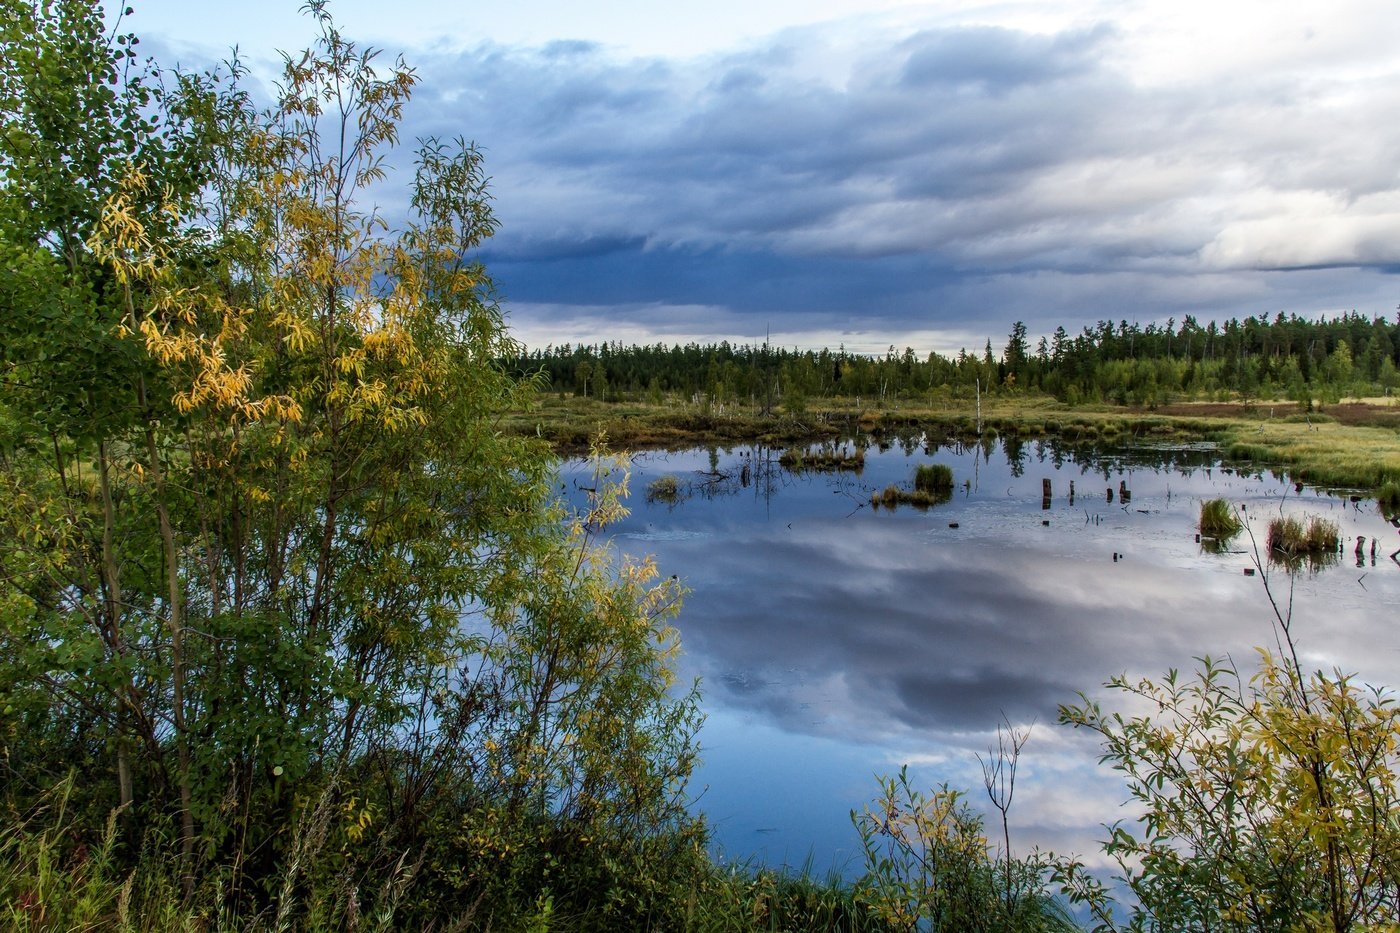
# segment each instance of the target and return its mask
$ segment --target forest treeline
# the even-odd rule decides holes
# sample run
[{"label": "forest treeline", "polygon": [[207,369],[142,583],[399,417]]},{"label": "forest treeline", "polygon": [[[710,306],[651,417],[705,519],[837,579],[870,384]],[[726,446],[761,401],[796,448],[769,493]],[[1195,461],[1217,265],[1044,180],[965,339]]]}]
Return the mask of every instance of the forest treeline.
[{"label": "forest treeline", "polygon": [[891,347],[883,356],[852,353],[843,349],[801,350],[762,344],[623,345],[617,342],[535,348],[510,361],[518,374],[543,373],[552,389],[600,398],[671,393],[768,405],[824,398],[906,398],[942,394],[958,397],[1029,390],[1050,395],[1071,404],[1085,402],[1154,406],[1179,398],[1290,398],[1305,404],[1353,396],[1385,395],[1400,387],[1400,314],[1394,322],[1352,313],[1314,320],[1281,312],[1271,319],[1259,316],[1200,324],[1193,315],[1159,324],[1101,321],[1072,336],[1062,327],[1031,345],[1024,322],[1015,322],[999,350],[988,340],[981,352],[960,351],[956,356]]}]

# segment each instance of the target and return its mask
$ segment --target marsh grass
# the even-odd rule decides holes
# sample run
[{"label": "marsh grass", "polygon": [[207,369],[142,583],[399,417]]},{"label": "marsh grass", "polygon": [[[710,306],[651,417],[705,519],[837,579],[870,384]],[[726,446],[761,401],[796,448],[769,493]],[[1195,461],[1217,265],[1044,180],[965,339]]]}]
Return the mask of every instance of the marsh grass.
[{"label": "marsh grass", "polygon": [[[491,903],[462,912],[446,907],[434,915],[433,906],[448,900],[431,871],[420,877],[401,859],[376,878],[348,870],[347,853],[333,853],[319,826],[300,826],[293,848],[300,852],[272,904],[250,910],[231,903],[217,873],[186,896],[182,891],[175,844],[159,834],[148,835],[135,857],[121,855],[120,812],[112,811],[101,834],[85,833],[70,805],[76,776],[68,776],[25,813],[6,810],[0,824],[0,929],[35,933],[57,931],[248,933],[345,931],[380,933],[398,929],[594,931],[608,929],[672,929],[706,933],[761,933],[765,931],[879,933],[894,929],[835,872],[819,878],[809,862],[797,868],[774,869],[743,862],[723,866],[706,855],[702,844],[673,845],[665,839],[641,840],[647,851],[634,865],[620,849],[591,866],[573,860],[541,875],[536,864],[549,860],[524,850],[514,855],[520,876],[506,870],[498,883],[525,885],[503,897],[493,886]],[[644,896],[646,905],[629,902]]]},{"label": "marsh grass", "polygon": [[[983,427],[993,433],[1014,433],[1019,437],[1058,436],[1072,442],[1118,442],[1186,438],[1213,442],[1230,458],[1249,463],[1266,463],[1287,471],[1293,479],[1326,486],[1375,489],[1388,482],[1400,483],[1400,440],[1393,425],[1377,422],[1395,408],[1335,406],[1334,410],[1348,417],[1296,413],[1296,406],[1182,403],[1154,412],[1091,405],[1069,406],[1046,397],[983,398]],[[839,436],[842,431],[923,430],[930,437],[976,440],[976,423],[970,400],[948,399],[932,403],[902,401],[898,410],[859,409],[840,399],[808,399],[808,415],[800,421],[766,415],[744,405],[698,406],[678,397],[656,404],[542,396],[538,405],[509,416],[507,426],[520,433],[541,436],[563,454],[578,452],[602,428],[616,447],[673,447],[756,440],[776,444],[806,444]]]},{"label": "marsh grass", "polygon": [[1268,461],[1275,458],[1272,449],[1265,445],[1242,442],[1234,442],[1226,449],[1226,457],[1231,460],[1244,461],[1253,463]]},{"label": "marsh grass", "polygon": [[1339,529],[1337,523],[1317,516],[1309,516],[1304,520],[1294,516],[1273,518],[1269,524],[1267,541],[1270,551],[1288,558],[1305,557],[1319,557],[1336,553],[1340,545]]},{"label": "marsh grass", "polygon": [[914,477],[914,487],[916,491],[922,491],[935,496],[942,493],[950,493],[954,485],[952,468],[945,464],[934,463],[919,465],[916,469]]},{"label": "marsh grass", "polygon": [[1227,501],[1221,497],[1201,502],[1199,525],[1199,529],[1202,536],[1222,541],[1227,540],[1240,532],[1243,526],[1238,516]]},{"label": "marsh grass", "polygon": [[827,931],[835,933],[883,933],[897,929],[882,919],[835,871],[822,878],[814,873],[810,857],[801,867],[776,869],[742,863],[717,868],[706,878],[698,878],[692,891],[687,894],[689,906],[684,919],[684,929],[697,933],[742,933],[765,931]]},{"label": "marsh grass", "polygon": [[893,483],[871,495],[872,506],[893,509],[902,503],[924,509],[950,501],[954,486],[951,468],[943,464],[926,464],[916,467],[912,490],[903,489]]},{"label": "marsh grass", "polygon": [[1400,512],[1400,482],[1392,481],[1384,484],[1377,492],[1377,502],[1382,511],[1388,514]]},{"label": "marsh grass", "polygon": [[680,495],[681,487],[679,478],[673,474],[665,474],[652,481],[647,488],[647,501],[676,502]]}]

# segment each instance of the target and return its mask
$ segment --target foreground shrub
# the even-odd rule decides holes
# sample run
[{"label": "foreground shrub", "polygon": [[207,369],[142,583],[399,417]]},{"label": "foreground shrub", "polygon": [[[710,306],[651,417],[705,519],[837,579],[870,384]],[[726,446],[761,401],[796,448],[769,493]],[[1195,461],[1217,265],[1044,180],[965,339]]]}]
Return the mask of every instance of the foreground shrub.
[{"label": "foreground shrub", "polygon": [[[1170,670],[1162,680],[1114,678],[1106,686],[1152,711],[1142,716],[1106,711],[1094,700],[1061,708],[1061,721],[1096,732],[1103,740],[1104,760],[1125,775],[1131,797],[1145,812],[1135,825],[1114,824],[1105,846],[1138,903],[1128,909],[1130,929],[1182,931],[1320,929],[1339,931],[1379,925],[1389,927],[1400,920],[1400,828],[1393,819],[1400,802],[1400,715],[1389,693],[1360,685],[1342,673],[1302,675],[1295,660],[1260,651],[1260,667],[1248,678],[1229,664],[1206,659],[1191,678]],[[1074,861],[1061,862],[1056,875],[1073,899],[1087,906],[1106,930],[1122,928],[1107,888]]]},{"label": "foreground shrub", "polygon": [[[504,816],[481,841],[501,868],[473,866],[474,891],[506,918],[532,913],[544,886],[501,887],[520,840],[542,836],[583,873],[623,859],[606,846],[642,853],[695,832],[684,802],[698,717],[693,692],[673,689],[679,585],[646,560],[617,561],[595,535],[624,511],[625,471],[602,463],[587,511],[570,515],[553,497],[553,459],[541,442],[500,431],[502,418],[529,407],[534,384],[512,378],[499,361],[519,355],[476,253],[496,229],[479,151],[426,139],[414,153],[401,222],[391,233],[362,195],[384,177],[416,77],[346,40],[318,0],[304,4],[320,35],[305,56],[291,56],[268,108],[255,108],[238,65],[220,74],[180,75],[133,63],[135,38],[115,35],[95,0],[0,5],[0,370],[5,373],[0,485],[0,813],[26,818],[15,861],[39,872],[13,884],[26,918],[52,894],[75,906],[58,928],[112,921],[104,893],[175,881],[176,904],[242,922],[271,915],[277,928],[362,928],[393,904],[383,885],[418,884],[414,902],[456,909],[421,854],[441,851],[442,836]],[[53,793],[73,767],[82,769],[55,817]],[[43,882],[49,869],[67,875],[66,887]]]},{"label": "foreground shrub", "polygon": [[984,833],[982,818],[968,806],[961,792],[944,785],[926,794],[912,787],[905,767],[895,777],[880,778],[880,793],[871,807],[851,815],[862,840],[866,871],[855,887],[860,897],[895,930],[1076,930],[1048,892],[1049,863],[1039,858],[1016,860],[1007,852],[994,853]]}]

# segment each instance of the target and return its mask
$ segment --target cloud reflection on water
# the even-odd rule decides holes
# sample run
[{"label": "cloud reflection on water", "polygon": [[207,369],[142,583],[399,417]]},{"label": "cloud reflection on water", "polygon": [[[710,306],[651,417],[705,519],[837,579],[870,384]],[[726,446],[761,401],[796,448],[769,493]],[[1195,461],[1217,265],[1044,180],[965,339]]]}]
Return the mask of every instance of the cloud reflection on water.
[{"label": "cloud reflection on water", "polygon": [[[777,535],[737,535],[694,556],[669,548],[666,561],[685,568],[706,561],[703,574],[693,575],[683,626],[686,648],[713,702],[746,706],[795,731],[858,737],[912,731],[946,740],[964,730],[984,730],[1003,712],[1015,721],[1053,718],[1056,707],[1129,666],[1150,673],[1189,661],[1194,654],[1240,650],[1271,637],[1258,589],[1206,575],[1206,585],[1183,587],[1179,571],[1146,561],[1056,552],[1046,547],[948,535],[893,535],[883,523],[814,520]],[[1224,642],[1217,621],[1252,617],[1259,623]]]},{"label": "cloud reflection on water", "polygon": [[[623,549],[653,551],[665,573],[679,573],[692,589],[679,622],[685,651],[682,674],[700,677],[711,724],[705,730],[707,808],[727,829],[726,846],[768,857],[777,845],[849,851],[848,808],[860,805],[874,787],[869,775],[911,762],[921,782],[980,788],[977,760],[1003,715],[1015,723],[1037,722],[1014,820],[1027,842],[1090,853],[1100,824],[1129,814],[1117,807],[1125,795],[1116,775],[1096,765],[1098,748],[1089,737],[1055,725],[1057,708],[1122,672],[1156,677],[1172,666],[1190,668],[1196,656],[1231,654],[1244,670],[1254,665],[1253,646],[1273,644],[1271,616],[1259,577],[1246,577],[1247,554],[1203,555],[1193,538],[1199,499],[1221,493],[1246,506],[1257,528],[1277,508],[1325,514],[1341,523],[1344,535],[1394,533],[1379,517],[1315,495],[1300,499],[1285,482],[1179,467],[1171,469],[1035,464],[1020,477],[995,458],[978,466],[979,484],[930,512],[851,510],[851,504],[931,458],[872,451],[862,476],[784,478],[773,496],[758,500],[751,489],[663,508],[641,505],[621,532]],[[1349,567],[1296,577],[1295,610],[1306,663],[1357,670],[1375,683],[1400,683],[1400,637],[1393,632],[1393,606],[1400,597],[1400,569],[1386,561],[1357,584]],[[1135,492],[1130,507],[1087,494],[1071,507],[1062,494],[1042,513],[1038,493],[1042,474],[1063,491],[1077,477],[1082,492],[1127,479]],[[709,469],[707,456],[673,454],[637,462],[640,485],[655,473]],[[934,459],[953,462],[958,483],[971,471],[969,458],[941,450]],[[769,772],[791,774],[789,786],[768,787],[752,778]],[[1289,578],[1277,572],[1272,579],[1285,599]],[[804,787],[802,808],[794,802],[796,783]],[[825,813],[812,803],[826,794]]]}]

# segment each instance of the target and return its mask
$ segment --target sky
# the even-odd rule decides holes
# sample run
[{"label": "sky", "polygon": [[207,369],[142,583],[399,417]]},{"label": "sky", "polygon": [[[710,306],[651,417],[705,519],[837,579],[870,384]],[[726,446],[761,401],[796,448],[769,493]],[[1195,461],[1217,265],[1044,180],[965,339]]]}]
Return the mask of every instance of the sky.
[{"label": "sky", "polygon": [[[618,0],[485,2],[332,0],[328,5],[345,37],[403,56],[420,78],[401,137],[465,137],[483,148],[500,231],[482,252],[517,336],[533,347],[582,342],[757,342],[882,353],[890,346],[945,352],[1003,345],[1014,321],[1024,321],[1033,337],[1106,319],[1146,322],[1285,313],[1393,315],[1400,298],[1400,29],[1392,0],[1336,0],[1332,3],[1180,0],[1013,2],[869,0],[712,0],[703,5]],[[162,63],[196,67],[222,59],[235,44],[257,78],[275,80],[279,50],[301,50],[316,36],[294,0],[132,0],[127,24]]]}]

